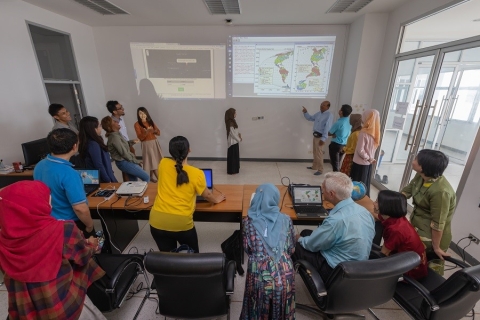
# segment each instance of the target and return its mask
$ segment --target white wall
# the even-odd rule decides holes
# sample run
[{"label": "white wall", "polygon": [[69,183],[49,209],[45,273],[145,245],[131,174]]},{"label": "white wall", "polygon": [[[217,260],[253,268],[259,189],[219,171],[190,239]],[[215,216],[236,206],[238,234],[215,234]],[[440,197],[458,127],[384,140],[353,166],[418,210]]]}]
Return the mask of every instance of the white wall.
[{"label": "white wall", "polygon": [[[384,47],[383,53],[380,62],[380,66],[374,95],[372,105],[379,110],[382,111],[387,92],[394,60],[395,53],[401,24],[411,20],[444,5],[452,2],[449,0],[413,0],[408,3],[400,7],[389,15],[388,25],[385,36]],[[480,208],[478,207],[480,199],[478,191],[478,177],[480,174],[480,149],[475,156],[475,152],[469,156],[474,159],[473,166],[465,184],[462,195],[457,201],[457,208],[452,222],[453,242],[456,242],[470,233],[479,236],[478,226],[480,221]],[[480,261],[480,246],[472,245],[465,250],[476,259]]]},{"label": "white wall", "polygon": [[[320,99],[229,98],[220,100],[198,100],[188,101],[160,100],[154,92],[138,95],[135,83],[130,46],[130,42],[155,42],[189,44],[226,44],[229,35],[337,35],[329,92],[327,97],[332,103],[332,112],[338,111],[340,84],[343,70],[344,56],[348,27],[343,25],[331,26],[321,26],[270,26],[172,27],[93,27],[95,40],[107,100],[112,99],[120,101],[126,109],[126,122],[130,136],[134,137],[133,125],[136,121],[136,109],[142,105],[147,108],[162,132],[160,142],[163,150],[168,156],[168,142],[174,135],[184,135],[190,140],[192,148],[191,157],[202,157],[225,158],[227,150],[226,133],[224,122],[224,112],[230,107],[236,108],[239,127],[243,140],[240,149],[241,158],[311,159],[312,127],[313,123],[304,119],[301,109],[303,104],[311,113],[319,111]],[[264,120],[253,121],[251,117],[264,116]]]},{"label": "white wall", "polygon": [[26,21],[31,22],[71,34],[74,51],[88,111],[91,116],[103,116],[106,112],[105,105],[105,96],[94,43],[92,28],[88,26],[19,0],[1,0],[0,5],[0,118],[0,158],[4,159],[6,164],[10,164],[14,161],[23,161],[21,143],[45,137],[53,125],[52,119],[48,113],[48,101],[28,31]]}]

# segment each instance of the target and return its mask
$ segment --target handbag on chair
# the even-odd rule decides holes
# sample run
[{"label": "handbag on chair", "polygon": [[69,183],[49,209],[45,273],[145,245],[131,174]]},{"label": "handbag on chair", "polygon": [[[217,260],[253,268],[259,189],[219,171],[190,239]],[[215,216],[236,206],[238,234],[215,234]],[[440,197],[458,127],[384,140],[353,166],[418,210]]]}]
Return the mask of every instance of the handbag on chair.
[{"label": "handbag on chair", "polygon": [[244,270],[241,264],[241,254],[244,254],[241,251],[241,247],[242,235],[240,230],[235,230],[233,234],[224,241],[221,245],[222,252],[225,254],[228,260],[232,260],[236,262],[236,269],[239,275],[243,277]]}]

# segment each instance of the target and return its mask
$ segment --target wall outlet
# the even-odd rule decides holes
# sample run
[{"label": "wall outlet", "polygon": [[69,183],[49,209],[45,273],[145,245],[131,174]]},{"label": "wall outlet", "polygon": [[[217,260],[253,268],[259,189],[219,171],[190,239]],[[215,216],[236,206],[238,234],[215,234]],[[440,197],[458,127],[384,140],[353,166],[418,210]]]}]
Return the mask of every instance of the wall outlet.
[{"label": "wall outlet", "polygon": [[264,118],[264,116],[259,116],[258,118],[259,120],[263,120]]},{"label": "wall outlet", "polygon": [[478,245],[480,242],[479,238],[470,233],[468,237],[468,238],[476,244]]}]

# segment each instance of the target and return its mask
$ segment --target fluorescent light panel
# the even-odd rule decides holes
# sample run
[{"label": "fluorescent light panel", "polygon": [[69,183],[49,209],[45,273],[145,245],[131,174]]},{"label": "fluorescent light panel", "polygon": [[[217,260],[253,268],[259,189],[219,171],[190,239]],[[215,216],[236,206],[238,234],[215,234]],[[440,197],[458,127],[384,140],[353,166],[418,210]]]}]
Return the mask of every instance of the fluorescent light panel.
[{"label": "fluorescent light panel", "polygon": [[374,0],[339,0],[333,4],[326,12],[327,13],[333,13],[352,12],[358,12],[371,2]]},{"label": "fluorescent light panel", "polygon": [[129,13],[108,1],[104,0],[72,0],[91,9],[103,15],[112,15],[129,14]]}]

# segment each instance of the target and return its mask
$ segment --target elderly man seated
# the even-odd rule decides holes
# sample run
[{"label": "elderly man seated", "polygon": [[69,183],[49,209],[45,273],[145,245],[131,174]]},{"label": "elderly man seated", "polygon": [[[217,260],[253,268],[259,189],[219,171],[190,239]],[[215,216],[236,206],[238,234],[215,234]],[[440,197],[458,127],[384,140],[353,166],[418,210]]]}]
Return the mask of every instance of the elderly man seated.
[{"label": "elderly man seated", "polygon": [[322,189],[325,200],[334,204],[334,208],[330,211],[329,215],[319,227],[315,230],[303,230],[300,235],[297,235],[297,241],[294,255],[292,257],[293,261],[300,260],[306,260],[312,264],[319,272],[323,280],[326,281],[333,270],[340,263],[346,261],[359,261],[368,259],[371,248],[373,238],[375,234],[374,220],[371,214],[363,207],[357,204],[351,199],[351,195],[353,187],[351,179],[345,174],[338,172],[327,173],[322,185]]}]

